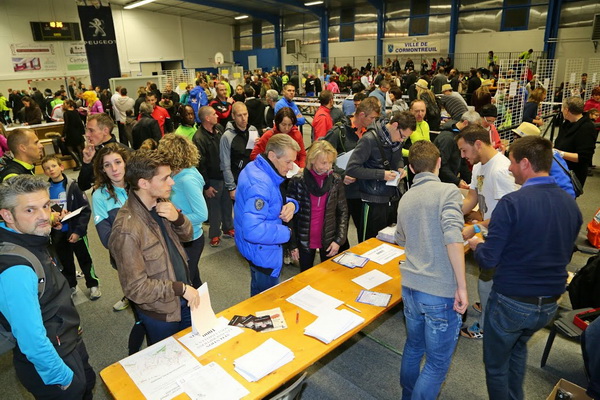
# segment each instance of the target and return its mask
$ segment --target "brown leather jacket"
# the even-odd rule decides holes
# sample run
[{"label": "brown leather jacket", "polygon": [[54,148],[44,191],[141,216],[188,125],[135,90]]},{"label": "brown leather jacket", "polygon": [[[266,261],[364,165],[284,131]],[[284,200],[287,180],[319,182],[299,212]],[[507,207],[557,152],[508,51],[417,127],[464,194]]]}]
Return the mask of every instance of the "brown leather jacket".
[{"label": "brown leather jacket", "polygon": [[[153,318],[168,322],[180,321],[181,317],[180,306],[180,298],[184,290],[184,283],[177,281],[166,243],[158,225],[144,205],[134,192],[130,191],[128,199],[118,213],[113,226],[108,247],[116,262],[120,281],[125,296],[136,304],[141,312]],[[182,213],[174,223],[165,219],[165,226],[170,238],[176,246],[183,260],[187,262],[187,256],[180,242],[192,241],[193,231],[192,224]]]}]

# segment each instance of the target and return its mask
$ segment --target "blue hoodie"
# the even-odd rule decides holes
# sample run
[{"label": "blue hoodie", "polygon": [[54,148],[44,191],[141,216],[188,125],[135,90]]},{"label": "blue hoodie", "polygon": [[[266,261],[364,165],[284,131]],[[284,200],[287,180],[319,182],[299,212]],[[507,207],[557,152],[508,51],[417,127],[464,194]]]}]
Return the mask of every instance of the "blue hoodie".
[{"label": "blue hoodie", "polygon": [[194,110],[196,122],[199,123],[201,122],[198,115],[198,110],[202,107],[208,105],[208,98],[204,89],[200,86],[196,86],[190,91],[189,96],[189,103]]}]

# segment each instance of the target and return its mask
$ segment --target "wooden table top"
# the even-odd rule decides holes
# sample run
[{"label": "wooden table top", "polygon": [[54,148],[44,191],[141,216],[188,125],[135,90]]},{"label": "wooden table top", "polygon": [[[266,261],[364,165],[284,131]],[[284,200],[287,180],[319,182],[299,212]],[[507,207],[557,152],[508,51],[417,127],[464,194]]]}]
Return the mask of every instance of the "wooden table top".
[{"label": "wooden table top", "polygon": [[[347,340],[401,301],[401,282],[399,266],[399,259],[404,259],[404,255],[384,265],[380,265],[370,261],[362,268],[349,269],[330,260],[317,265],[269,290],[248,299],[217,314],[229,320],[235,315],[246,315],[277,307],[281,309],[288,325],[287,329],[264,333],[257,332],[247,329],[242,333],[196,359],[204,366],[213,361],[222,367],[251,393],[243,399],[263,398],[300,373]],[[349,310],[365,319],[364,323],[329,344],[325,344],[315,338],[304,335],[304,328],[316,320],[316,316],[286,301],[286,299],[308,285],[361,310],[361,313]],[[294,360],[271,373],[257,382],[248,382],[234,370],[234,360],[255,348],[271,337],[294,352]],[[350,280],[376,268],[389,275],[392,279],[372,289],[374,291],[393,294],[388,307],[378,307],[354,301],[363,288]],[[100,375],[115,399],[122,400],[144,399],[143,395],[120,364],[117,362],[100,371]],[[361,254],[384,243],[376,239],[370,239],[350,249],[354,253]],[[190,332],[191,327],[173,336],[178,338]],[[188,395],[182,394],[176,399],[188,399]],[[300,311],[299,322],[296,323],[296,312]],[[339,309],[347,308],[342,305]]]}]

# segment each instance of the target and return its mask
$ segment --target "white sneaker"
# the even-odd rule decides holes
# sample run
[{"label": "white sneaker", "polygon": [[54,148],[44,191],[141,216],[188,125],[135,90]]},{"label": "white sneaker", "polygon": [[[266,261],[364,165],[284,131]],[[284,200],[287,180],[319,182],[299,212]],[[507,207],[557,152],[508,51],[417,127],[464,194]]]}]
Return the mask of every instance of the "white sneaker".
[{"label": "white sneaker", "polygon": [[129,302],[127,298],[123,297],[122,299],[117,302],[113,305],[113,310],[116,311],[120,311],[124,310],[129,306]]},{"label": "white sneaker", "polygon": [[99,299],[101,296],[101,292],[98,286],[93,286],[95,287],[90,288],[90,300],[94,301],[95,300]]},{"label": "white sneaker", "polygon": [[84,274],[80,271],[76,271],[76,278],[78,278],[79,279],[84,277]]}]

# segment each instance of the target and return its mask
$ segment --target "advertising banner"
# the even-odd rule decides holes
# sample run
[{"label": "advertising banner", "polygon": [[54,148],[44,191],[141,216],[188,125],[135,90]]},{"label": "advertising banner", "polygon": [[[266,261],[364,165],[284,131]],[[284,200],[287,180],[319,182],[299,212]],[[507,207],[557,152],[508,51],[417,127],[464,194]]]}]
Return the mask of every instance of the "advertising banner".
[{"label": "advertising banner", "polygon": [[[120,77],[121,75],[116,42],[116,38],[110,5],[106,1],[104,6],[101,1],[95,0],[89,2],[80,0],[78,3],[78,9],[87,57],[92,85],[107,89],[109,86],[109,78]],[[71,65],[76,65],[80,63],[75,63]]]}]

